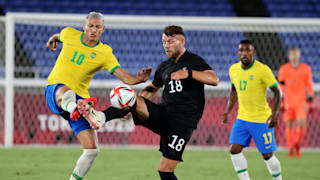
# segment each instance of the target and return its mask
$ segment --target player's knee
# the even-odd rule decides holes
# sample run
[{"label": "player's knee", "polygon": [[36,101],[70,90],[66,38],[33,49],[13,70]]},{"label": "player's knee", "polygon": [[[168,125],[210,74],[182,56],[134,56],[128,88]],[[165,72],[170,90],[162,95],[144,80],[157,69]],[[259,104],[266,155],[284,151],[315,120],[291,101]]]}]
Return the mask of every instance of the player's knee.
[{"label": "player's knee", "polygon": [[161,180],[177,180],[177,178],[174,173],[175,172],[164,172],[159,170],[159,174],[161,178]]},{"label": "player's knee", "polygon": [[229,153],[230,151],[230,154],[238,154],[242,152],[242,147],[233,145],[230,147]]},{"label": "player's knee", "polygon": [[273,153],[269,153],[265,154],[262,154],[262,155],[264,159],[265,160],[269,160],[273,155]]}]

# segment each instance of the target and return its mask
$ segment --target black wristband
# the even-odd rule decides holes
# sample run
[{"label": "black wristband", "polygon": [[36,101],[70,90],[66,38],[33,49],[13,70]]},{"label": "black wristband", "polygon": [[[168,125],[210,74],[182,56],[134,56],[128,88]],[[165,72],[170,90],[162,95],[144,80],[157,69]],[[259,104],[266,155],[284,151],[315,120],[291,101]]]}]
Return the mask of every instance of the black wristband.
[{"label": "black wristband", "polygon": [[307,102],[313,102],[313,98],[314,97],[310,96],[307,98]]},{"label": "black wristband", "polygon": [[187,69],[188,71],[188,79],[192,79],[192,70],[189,66]]}]

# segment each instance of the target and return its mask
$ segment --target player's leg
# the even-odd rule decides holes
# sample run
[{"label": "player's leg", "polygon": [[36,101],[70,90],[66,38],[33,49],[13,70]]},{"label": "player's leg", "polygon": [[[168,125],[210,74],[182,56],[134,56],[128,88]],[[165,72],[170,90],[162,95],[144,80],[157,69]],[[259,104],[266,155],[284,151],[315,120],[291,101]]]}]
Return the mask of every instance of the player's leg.
[{"label": "player's leg", "polygon": [[[73,174],[70,178],[70,180],[81,179],[87,172],[91,166],[91,165],[98,153],[97,144],[97,140],[96,135],[86,120],[82,116],[76,121],[70,121],[70,112],[68,112],[69,106],[67,102],[71,103],[72,102],[76,102],[76,95],[71,92],[70,93],[70,89],[62,84],[55,84],[53,85],[48,85],[45,91],[46,99],[49,109],[54,113],[59,114],[66,119],[68,119],[69,124],[75,134],[81,143],[83,147],[83,153],[78,160]],[[62,109],[63,105],[66,105],[66,108]]]},{"label": "player's leg", "polygon": [[242,152],[243,148],[249,146],[250,144],[251,137],[248,131],[246,126],[246,122],[241,120],[237,119],[235,123],[233,125],[232,130],[230,136],[230,145],[231,143],[230,150],[230,157],[235,170],[240,180],[249,180],[247,161],[244,156]]},{"label": "player's leg", "polygon": [[284,114],[284,118],[286,126],[286,130],[285,131],[287,144],[289,151],[288,157],[293,157],[294,155],[294,134],[295,118],[295,113],[293,108],[289,108],[285,110]]},{"label": "player's leg", "polygon": [[177,180],[177,178],[174,173],[174,171],[177,166],[179,162],[178,160],[172,160],[162,156],[158,170],[161,180]]},{"label": "player's leg", "polygon": [[268,123],[249,123],[248,125],[250,133],[259,151],[262,155],[266,164],[267,168],[273,179],[274,180],[280,180],[282,179],[281,170],[281,166],[279,161],[275,155],[274,156],[273,152],[276,151],[277,147],[274,134],[274,128],[268,128]]},{"label": "player's leg", "polygon": [[128,113],[133,112],[138,116],[139,116],[141,120],[146,120],[149,115],[145,102],[143,98],[137,95],[136,102],[130,109],[119,109],[111,106],[106,109],[107,110],[100,111],[94,110],[93,107],[87,105],[87,101],[86,103],[85,100],[79,101],[77,106],[80,112],[90,123],[91,126],[94,122],[98,121],[101,126],[104,123],[117,118],[121,118],[127,115]]},{"label": "player's leg", "polygon": [[[65,111],[69,112],[71,114],[75,111],[77,107],[77,103],[76,96],[75,92],[71,90],[68,86],[64,85],[57,88],[55,96],[57,104],[57,105]],[[76,118],[75,116],[76,119],[79,118],[79,113]]]},{"label": "player's leg", "polygon": [[[183,161],[182,158],[183,153],[186,146],[192,135],[193,129],[191,128],[178,127],[174,125],[168,125],[167,123],[167,127],[164,126],[167,131],[163,134],[161,135],[160,144],[160,150],[162,153],[162,157],[158,169],[161,180],[177,180],[177,178],[174,173],[175,170],[179,162]],[[175,129],[178,128],[180,129]]]},{"label": "player's leg", "polygon": [[306,111],[305,106],[302,106],[297,109],[297,116],[296,133],[296,141],[295,146],[296,152],[296,156],[299,157],[301,156],[300,148],[301,144],[301,142],[306,131]]},{"label": "player's leg", "polygon": [[78,159],[76,163],[76,165],[70,178],[70,180],[80,180],[86,175],[93,163],[97,156],[99,151],[98,146],[98,142],[96,132],[92,129],[81,130],[77,135],[77,137],[81,144],[83,149],[83,153],[82,154]]}]

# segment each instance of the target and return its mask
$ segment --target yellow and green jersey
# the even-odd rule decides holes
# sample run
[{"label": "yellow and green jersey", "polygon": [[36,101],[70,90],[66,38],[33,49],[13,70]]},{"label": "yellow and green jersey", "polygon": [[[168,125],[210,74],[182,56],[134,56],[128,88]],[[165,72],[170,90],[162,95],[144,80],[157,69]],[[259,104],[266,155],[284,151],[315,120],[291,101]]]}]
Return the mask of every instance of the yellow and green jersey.
[{"label": "yellow and green jersey", "polygon": [[232,83],[235,87],[237,92],[238,98],[238,102],[239,106],[237,118],[243,120],[251,122],[264,123],[268,119],[272,112],[270,108],[266,99],[267,92],[267,88],[270,87],[270,88],[277,85],[277,81],[272,72],[270,68],[266,65],[256,60],[254,60],[251,66],[247,69],[243,69],[240,62],[234,64],[230,67],[229,71],[229,75]]},{"label": "yellow and green jersey", "polygon": [[75,92],[75,93],[84,98],[89,98],[90,95],[88,91],[90,81],[96,72],[100,70],[105,69],[112,73],[120,66],[117,60],[113,54],[111,47],[99,41],[98,44],[93,47],[86,45],[83,41],[83,32],[82,32],[70,27],[68,27],[63,29],[60,33],[60,40],[63,44],[63,46],[55,65],[48,78],[48,85],[59,83],[65,84]]}]

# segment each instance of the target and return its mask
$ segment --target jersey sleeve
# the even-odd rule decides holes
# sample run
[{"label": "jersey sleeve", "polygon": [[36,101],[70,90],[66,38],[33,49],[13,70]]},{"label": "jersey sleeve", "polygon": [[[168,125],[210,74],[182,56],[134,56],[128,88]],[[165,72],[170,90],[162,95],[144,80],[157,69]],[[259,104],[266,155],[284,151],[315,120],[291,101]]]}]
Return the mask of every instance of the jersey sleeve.
[{"label": "jersey sleeve", "polygon": [[162,77],[162,73],[161,69],[163,65],[163,63],[161,63],[157,68],[156,72],[155,70],[154,80],[152,82],[153,85],[157,87],[162,87],[163,85]]},{"label": "jersey sleeve", "polygon": [[105,59],[106,57],[106,62],[103,67],[103,69],[109,70],[107,71],[111,74],[113,74],[113,73],[116,69],[120,67],[120,65],[118,61],[112,52],[112,48],[108,46],[106,55]]},{"label": "jersey sleeve", "polygon": [[191,69],[199,71],[212,70],[212,69],[208,63],[207,65],[207,63],[204,59],[200,58],[191,65]]},{"label": "jersey sleeve", "polygon": [[66,38],[68,35],[69,34],[70,34],[73,29],[74,28],[68,27],[65,28],[61,30],[59,35],[59,39],[61,42],[65,42]]},{"label": "jersey sleeve", "polygon": [[313,83],[312,76],[312,72],[310,67],[308,65],[307,70],[307,75],[306,79],[307,77],[306,81],[307,91],[309,96],[313,96],[314,94]]},{"label": "jersey sleeve", "polygon": [[271,88],[277,85],[278,83],[270,68],[266,65],[265,64],[262,76],[263,78],[263,82],[270,88]]}]

